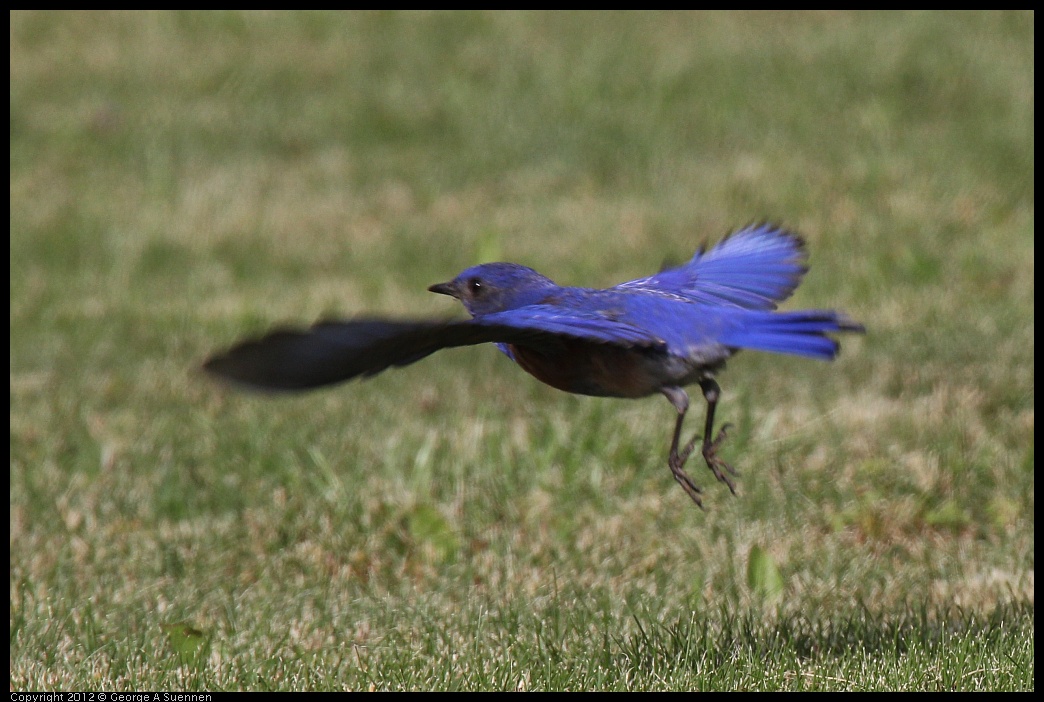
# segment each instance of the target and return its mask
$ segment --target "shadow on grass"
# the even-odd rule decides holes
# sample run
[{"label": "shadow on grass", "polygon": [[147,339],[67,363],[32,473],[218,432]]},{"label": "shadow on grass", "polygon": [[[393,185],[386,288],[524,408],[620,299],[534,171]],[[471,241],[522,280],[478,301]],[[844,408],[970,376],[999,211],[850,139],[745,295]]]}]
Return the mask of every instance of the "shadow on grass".
[{"label": "shadow on grass", "polygon": [[973,647],[978,658],[991,651],[1015,665],[1018,661],[1008,653],[1027,632],[1033,632],[1034,608],[1032,601],[1012,601],[1000,604],[988,613],[966,611],[954,605],[933,609],[928,604],[908,605],[899,612],[878,612],[860,602],[847,613],[790,613],[774,615],[754,611],[738,614],[722,607],[716,616],[695,614],[672,623],[649,625],[635,618],[638,632],[615,640],[615,665],[654,676],[665,669],[694,672],[712,685],[715,678],[735,681],[739,669],[771,671],[802,669],[828,660],[873,661],[880,668],[897,667],[904,658],[917,650],[945,666],[949,659],[957,666],[969,658]]}]

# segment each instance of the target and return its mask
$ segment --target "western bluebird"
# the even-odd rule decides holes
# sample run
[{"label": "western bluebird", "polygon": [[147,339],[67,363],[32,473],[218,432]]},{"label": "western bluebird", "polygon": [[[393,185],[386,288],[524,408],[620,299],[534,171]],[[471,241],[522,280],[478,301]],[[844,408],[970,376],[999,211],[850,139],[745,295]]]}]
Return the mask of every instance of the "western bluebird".
[{"label": "western bluebird", "polygon": [[703,246],[687,264],[605,289],[562,287],[530,268],[512,263],[488,263],[469,268],[449,282],[432,285],[428,290],[459,299],[471,316],[471,320],[391,320],[375,318],[320,322],[308,329],[279,329],[211,357],[203,367],[212,374],[253,388],[280,391],[300,391],[374,375],[390,367],[409,365],[440,349],[491,342],[537,380],[567,392],[591,396],[637,398],[662,392],[677,411],[668,462],[672,474],[691,499],[702,508],[701,490],[683,468],[700,435],[680,448],[680,438],[689,401],[684,385],[699,384],[707,403],[701,455],[715,476],[735,494],[734,469],[717,455],[730,425],[713,434],[714,414],[721,391],[714,377],[737,350],[748,349],[828,360],[836,357],[840,344],[827,334],[865,330],[841,312],[830,310],[773,311],[794,291],[807,269],[804,243],[799,236],[767,224],[750,226],[728,236],[708,251]]}]

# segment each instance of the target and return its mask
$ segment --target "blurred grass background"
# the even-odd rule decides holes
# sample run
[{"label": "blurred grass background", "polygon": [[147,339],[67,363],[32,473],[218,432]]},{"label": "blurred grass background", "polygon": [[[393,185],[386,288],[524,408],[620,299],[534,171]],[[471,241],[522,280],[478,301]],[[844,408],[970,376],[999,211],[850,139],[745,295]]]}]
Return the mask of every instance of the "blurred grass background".
[{"label": "blurred grass background", "polygon": [[[10,614],[12,689],[1029,689],[1033,687],[1034,336],[1033,15],[1026,13],[16,13],[11,13],[11,327]],[[788,307],[838,307],[868,326],[833,365],[750,353],[736,357],[722,377],[721,419],[738,425],[724,455],[743,472],[736,499],[696,466],[709,511],[696,510],[665,468],[673,411],[661,397],[635,402],[573,397],[539,385],[490,348],[456,350],[366,382],[290,400],[234,394],[195,372],[207,353],[278,323],[365,312],[402,316],[463,314],[424,288],[482,260],[516,260],[566,284],[602,286],[645,275],[741,225],[760,218],[784,223],[808,239],[813,268]]]}]

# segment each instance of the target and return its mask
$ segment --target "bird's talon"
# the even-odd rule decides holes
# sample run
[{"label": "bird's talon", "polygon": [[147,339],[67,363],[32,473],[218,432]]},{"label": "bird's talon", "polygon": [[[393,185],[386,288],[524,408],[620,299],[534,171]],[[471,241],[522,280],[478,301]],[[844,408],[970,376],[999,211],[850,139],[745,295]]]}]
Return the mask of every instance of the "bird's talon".
[{"label": "bird's talon", "polygon": [[[729,488],[733,495],[737,494],[734,482],[729,477],[719,470],[715,470],[715,474],[718,480],[725,483]],[[735,473],[735,472],[727,463],[722,463],[721,465],[730,472]]]},{"label": "bird's talon", "polygon": [[726,423],[720,428],[716,437],[711,444],[716,450],[726,439],[730,430],[734,428],[734,425],[730,423]]},{"label": "bird's talon", "polygon": [[718,481],[726,484],[734,495],[736,494],[735,484],[726,473],[736,476],[741,475],[732,466],[717,456],[717,451],[727,436],[727,431],[733,427],[727,423],[721,427],[714,441],[704,445],[702,453],[708,466]]},{"label": "bird's talon", "polygon": [[672,472],[676,480],[681,486],[697,506],[704,510],[700,495],[702,491],[686,473],[679,468],[675,469],[672,465]]},{"label": "bird's talon", "polygon": [[693,451],[697,443],[702,438],[697,435],[691,439],[676,457],[679,468],[686,462]]}]

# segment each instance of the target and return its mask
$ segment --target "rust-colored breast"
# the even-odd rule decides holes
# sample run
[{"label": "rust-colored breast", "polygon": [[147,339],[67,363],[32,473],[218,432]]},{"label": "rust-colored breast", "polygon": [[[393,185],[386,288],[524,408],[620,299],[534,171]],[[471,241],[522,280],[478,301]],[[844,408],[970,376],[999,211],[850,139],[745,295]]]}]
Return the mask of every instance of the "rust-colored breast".
[{"label": "rust-colored breast", "polygon": [[596,344],[575,340],[564,340],[562,346],[552,351],[538,350],[531,347],[513,344],[509,347],[518,365],[540,381],[563,391],[584,395],[629,398],[642,397],[658,391],[662,382],[649,371],[653,362],[644,350],[623,348],[604,344]]}]

